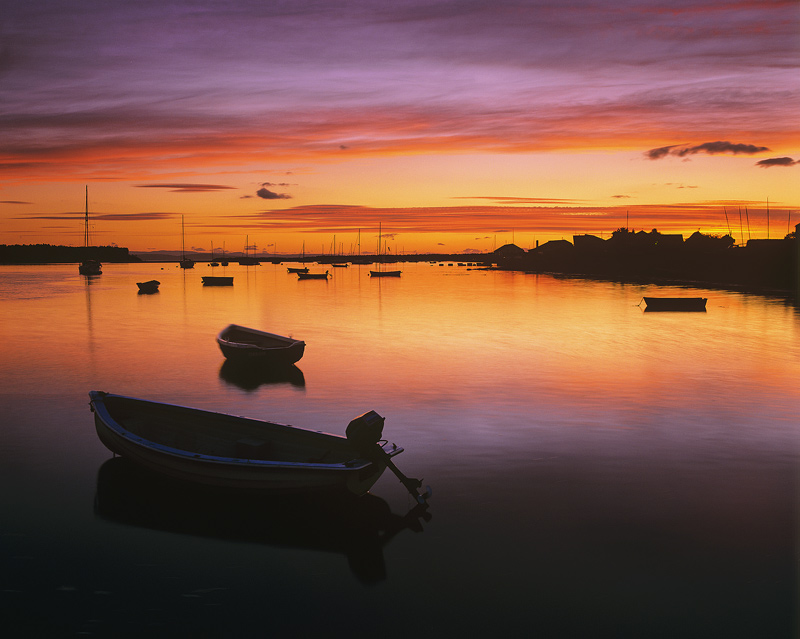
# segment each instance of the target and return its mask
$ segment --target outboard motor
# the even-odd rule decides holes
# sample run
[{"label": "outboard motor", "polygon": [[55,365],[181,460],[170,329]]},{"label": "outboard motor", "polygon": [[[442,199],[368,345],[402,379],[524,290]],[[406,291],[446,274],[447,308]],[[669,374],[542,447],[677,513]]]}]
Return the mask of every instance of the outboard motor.
[{"label": "outboard motor", "polygon": [[381,438],[385,419],[372,409],[351,421],[346,429],[346,437],[360,453],[367,452],[373,452],[376,444]]},{"label": "outboard motor", "polygon": [[346,429],[346,436],[348,440],[360,454],[377,463],[383,463],[397,476],[419,505],[424,505],[431,494],[431,488],[427,486],[425,491],[420,494],[419,490],[422,485],[421,480],[406,477],[395,465],[389,456],[378,443],[381,439],[385,419],[376,412],[371,410],[352,420]]}]

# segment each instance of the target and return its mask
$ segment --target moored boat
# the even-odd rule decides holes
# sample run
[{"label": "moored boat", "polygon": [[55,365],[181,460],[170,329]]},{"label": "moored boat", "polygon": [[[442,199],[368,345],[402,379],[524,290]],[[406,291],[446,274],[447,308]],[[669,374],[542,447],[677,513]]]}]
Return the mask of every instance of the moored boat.
[{"label": "moored boat", "polygon": [[140,293],[144,294],[148,294],[158,292],[160,284],[160,282],[156,280],[151,280],[144,282],[138,282],[136,283]]},{"label": "moored boat", "polygon": [[250,266],[255,266],[260,265],[260,261],[256,256],[256,248],[254,244],[252,247],[252,255],[250,252],[251,248],[249,244],[249,236],[246,236],[246,240],[243,253],[239,261],[239,265]]},{"label": "moored boat", "polygon": [[383,271],[378,271],[370,270],[370,277],[401,277],[401,270]]},{"label": "moored boat", "polygon": [[313,279],[327,280],[330,275],[327,270],[323,273],[299,272],[297,272],[298,279],[302,280]]},{"label": "moored boat", "polygon": [[84,275],[102,275],[102,267],[100,262],[96,260],[84,260],[79,266],[79,274]]},{"label": "moored boat", "polygon": [[233,324],[220,331],[216,338],[220,349],[225,357],[229,360],[259,362],[271,365],[282,365],[287,366],[296,362],[303,357],[305,346],[304,341]]},{"label": "moored boat", "polygon": [[308,267],[287,267],[287,271],[291,274],[308,273],[309,271]]},{"label": "moored boat", "polygon": [[204,286],[233,286],[233,276],[202,276],[202,282]]},{"label": "moored boat", "polygon": [[186,257],[185,252],[185,236],[184,217],[182,214],[182,254],[180,262],[179,260],[179,265],[181,269],[193,269],[195,264],[194,260]]},{"label": "moored boat", "polygon": [[369,271],[370,277],[401,277],[401,270],[383,270],[383,252],[381,248],[381,241],[382,231],[381,226],[379,223],[378,246],[376,254],[378,261],[378,269]]},{"label": "moored boat", "polygon": [[[89,276],[102,274],[102,267],[100,261],[93,259],[85,259],[79,266],[79,274]],[[89,224],[88,201],[88,184],[85,189],[85,218],[84,241],[84,248],[88,253],[89,245]]]},{"label": "moored boat", "polygon": [[419,503],[424,503],[425,497],[415,491],[422,482],[403,477],[390,459],[403,451],[401,447],[380,441],[384,419],[372,410],[351,421],[345,437],[286,425],[95,391],[88,394],[98,437],[109,450],[147,469],[184,481],[219,487],[254,490],[276,494],[338,491],[365,494],[388,467],[412,487]]},{"label": "moored boat", "polygon": [[660,311],[702,312],[706,311],[707,298],[695,297],[652,297],[646,296],[642,298],[646,305],[645,311],[655,312]]}]

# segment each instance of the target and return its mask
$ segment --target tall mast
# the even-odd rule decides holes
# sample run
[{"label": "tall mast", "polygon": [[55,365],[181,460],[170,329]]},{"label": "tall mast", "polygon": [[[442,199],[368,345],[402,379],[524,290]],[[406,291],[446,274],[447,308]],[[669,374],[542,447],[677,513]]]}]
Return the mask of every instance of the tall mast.
[{"label": "tall mast", "polygon": [[85,187],[85,222],[84,243],[85,247],[89,247],[89,231],[88,208],[88,184]]}]

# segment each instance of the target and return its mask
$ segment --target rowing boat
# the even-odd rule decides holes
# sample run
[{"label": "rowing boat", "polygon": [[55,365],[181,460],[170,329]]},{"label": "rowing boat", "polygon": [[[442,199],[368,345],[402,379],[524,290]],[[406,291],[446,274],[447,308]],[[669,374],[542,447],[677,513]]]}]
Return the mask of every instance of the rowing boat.
[{"label": "rowing boat", "polygon": [[202,276],[202,282],[204,286],[233,286],[233,276]]},{"label": "rowing boat", "polygon": [[327,280],[330,272],[326,271],[323,273],[299,272],[296,273],[299,280],[316,279]]},{"label": "rowing boat", "polygon": [[260,362],[265,364],[286,366],[294,363],[301,359],[304,353],[305,345],[304,341],[291,338],[237,325],[231,324],[221,331],[217,336],[217,342],[226,359],[238,361]]},{"label": "rowing boat", "polygon": [[140,293],[144,294],[148,294],[158,292],[160,282],[156,280],[150,280],[145,282],[137,282],[137,286]]},{"label": "rowing boat", "polygon": [[704,312],[706,309],[707,298],[693,297],[642,297],[646,305],[645,311],[672,311],[695,312]]},{"label": "rowing boat", "polygon": [[[98,437],[109,450],[149,470],[184,481],[218,487],[262,491],[275,494],[338,492],[366,493],[388,467],[398,473],[391,459],[402,452],[404,448],[380,440],[385,419],[372,410],[351,421],[345,437],[291,426],[91,390],[89,395]],[[422,482],[397,475],[417,488]],[[424,503],[425,496],[415,493],[416,497]]]}]

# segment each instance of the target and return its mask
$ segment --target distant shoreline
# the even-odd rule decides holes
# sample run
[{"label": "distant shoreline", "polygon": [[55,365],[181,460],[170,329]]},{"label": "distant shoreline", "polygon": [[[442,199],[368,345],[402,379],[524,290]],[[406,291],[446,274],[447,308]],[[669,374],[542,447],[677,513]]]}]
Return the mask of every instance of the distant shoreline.
[{"label": "distant shoreline", "polygon": [[[747,246],[722,248],[711,244],[692,247],[690,242],[680,242],[668,247],[663,241],[653,246],[645,233],[628,236],[626,243],[606,241],[589,244],[563,241],[551,242],[527,251],[513,245],[507,245],[491,253],[477,254],[415,254],[384,256],[384,263],[427,262],[486,268],[636,284],[706,287],[800,298],[800,271],[797,240],[752,240]],[[122,247],[77,247],[46,245],[0,245],[0,265],[35,265],[79,263],[90,258],[105,263],[178,263],[181,254],[165,251],[139,256]],[[300,262],[326,264],[346,263],[367,265],[376,263],[375,255],[345,256],[273,255],[256,257],[264,263]],[[211,254],[191,252],[185,255],[199,263],[211,261]],[[225,258],[238,266],[239,255],[229,253]]]},{"label": "distant shoreline", "polygon": [[7,265],[34,265],[45,264],[78,263],[88,260],[95,260],[106,263],[136,263],[143,262],[140,258],[130,254],[129,249],[122,247],[110,246],[88,247],[76,247],[56,245],[40,244],[36,245],[0,245],[0,264]]}]

